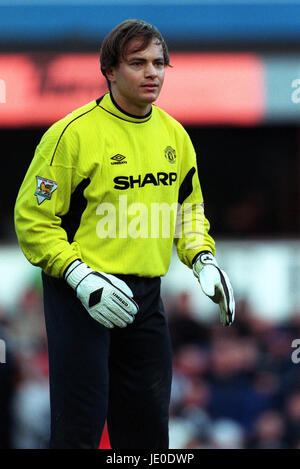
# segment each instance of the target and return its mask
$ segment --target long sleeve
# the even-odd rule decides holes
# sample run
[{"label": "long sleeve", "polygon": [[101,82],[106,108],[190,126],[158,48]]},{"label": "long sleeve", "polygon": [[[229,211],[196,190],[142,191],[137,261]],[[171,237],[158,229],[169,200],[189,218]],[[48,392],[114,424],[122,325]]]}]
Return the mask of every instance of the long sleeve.
[{"label": "long sleeve", "polygon": [[191,268],[193,259],[200,251],[207,250],[215,254],[215,244],[213,239],[209,234],[210,225],[204,213],[204,204],[203,197],[198,175],[196,156],[192,143],[187,133],[183,153],[184,151],[179,192],[179,203],[180,209],[178,213],[176,225],[176,235],[174,240],[179,258],[185,264]]},{"label": "long sleeve", "polygon": [[70,244],[66,232],[62,227],[62,216],[67,213],[69,209],[71,193],[81,180],[74,169],[73,156],[76,152],[76,140],[71,132],[62,134],[63,124],[59,123],[51,127],[44,135],[36,150],[32,161],[19,191],[15,206],[15,228],[20,246],[25,256],[32,264],[40,267],[47,274],[56,277],[61,277],[65,269],[71,262],[80,256],[79,248],[76,243]]}]

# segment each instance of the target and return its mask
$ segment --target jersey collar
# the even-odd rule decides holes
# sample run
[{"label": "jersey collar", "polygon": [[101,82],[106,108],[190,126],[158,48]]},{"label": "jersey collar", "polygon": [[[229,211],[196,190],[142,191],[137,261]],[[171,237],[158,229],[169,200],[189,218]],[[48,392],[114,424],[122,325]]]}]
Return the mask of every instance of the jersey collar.
[{"label": "jersey collar", "polygon": [[135,123],[142,123],[146,122],[151,119],[152,113],[152,106],[150,112],[143,116],[139,116],[133,115],[128,113],[118,106],[113,97],[110,93],[106,93],[103,97],[96,100],[98,106],[110,114],[122,120]]}]

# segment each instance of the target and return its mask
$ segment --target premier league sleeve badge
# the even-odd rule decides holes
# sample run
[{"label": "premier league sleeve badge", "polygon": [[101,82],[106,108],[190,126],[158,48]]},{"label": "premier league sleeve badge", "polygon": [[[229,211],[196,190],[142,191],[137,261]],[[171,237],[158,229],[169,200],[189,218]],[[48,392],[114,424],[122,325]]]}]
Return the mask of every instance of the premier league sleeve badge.
[{"label": "premier league sleeve badge", "polygon": [[50,200],[53,192],[57,189],[58,186],[56,182],[51,180],[46,179],[42,177],[36,176],[37,184],[37,188],[34,195],[37,197],[38,206],[39,205],[46,200]]}]

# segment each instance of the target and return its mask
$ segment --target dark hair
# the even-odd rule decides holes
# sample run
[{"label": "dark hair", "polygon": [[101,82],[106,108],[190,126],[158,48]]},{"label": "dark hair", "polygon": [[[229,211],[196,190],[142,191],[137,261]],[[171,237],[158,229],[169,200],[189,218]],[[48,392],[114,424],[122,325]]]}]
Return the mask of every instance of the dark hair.
[{"label": "dark hair", "polygon": [[148,45],[152,39],[156,38],[162,46],[165,66],[169,66],[169,55],[167,46],[161,34],[156,27],[142,20],[134,19],[130,19],[121,23],[112,30],[104,39],[101,46],[100,55],[101,72],[105,77],[110,88],[110,83],[106,75],[106,69],[118,65],[121,59],[125,58],[129,42],[134,38],[139,38],[143,39],[138,50],[144,50]]}]

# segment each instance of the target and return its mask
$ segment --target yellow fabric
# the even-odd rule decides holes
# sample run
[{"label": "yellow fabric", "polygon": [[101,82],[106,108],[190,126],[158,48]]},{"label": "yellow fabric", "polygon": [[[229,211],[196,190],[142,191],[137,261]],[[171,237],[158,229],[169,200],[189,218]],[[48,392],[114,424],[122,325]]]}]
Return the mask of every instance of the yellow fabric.
[{"label": "yellow fabric", "polygon": [[[191,142],[184,128],[175,120],[156,106],[152,106],[152,112],[143,118],[128,115],[115,105],[108,93],[101,100],[93,101],[71,113],[50,127],[41,140],[20,189],[15,206],[15,226],[20,246],[28,260],[33,264],[41,267],[48,275],[61,278],[67,266],[74,260],[80,258],[94,269],[112,274],[119,273],[150,277],[165,275],[169,267],[176,223],[175,215],[171,213],[170,232],[168,236],[154,224],[153,206],[157,210],[156,204],[171,204],[177,202],[181,183],[192,168],[196,170],[192,178],[192,191],[184,201],[190,204],[181,222],[178,216],[176,224],[189,228],[175,242],[180,260],[190,267],[195,254],[204,249],[215,253],[214,242],[208,233],[209,224],[200,205],[203,201],[198,176],[195,153]],[[71,202],[77,191],[84,202],[72,240],[68,238],[68,228],[62,226],[62,221],[67,214],[72,221],[74,207]],[[195,231],[192,223],[197,217],[200,221],[195,241],[186,238]],[[139,224],[142,215],[143,223]]]}]

